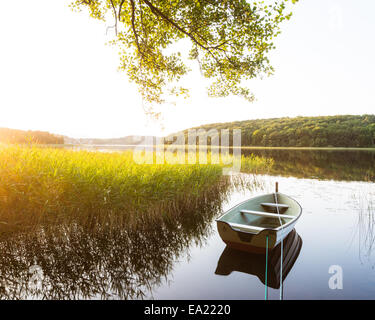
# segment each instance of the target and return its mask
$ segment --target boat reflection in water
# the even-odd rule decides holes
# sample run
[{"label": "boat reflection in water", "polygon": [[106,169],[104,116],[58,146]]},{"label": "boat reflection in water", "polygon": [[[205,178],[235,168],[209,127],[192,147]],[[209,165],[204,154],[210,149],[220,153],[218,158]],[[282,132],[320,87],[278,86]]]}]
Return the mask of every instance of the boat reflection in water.
[{"label": "boat reflection in water", "polygon": [[[257,276],[263,284],[265,284],[266,256],[265,254],[252,253],[233,249],[227,246],[226,246],[219,259],[215,274],[226,276],[230,274],[234,271],[245,273]],[[283,278],[283,282],[292,268],[299,255],[302,245],[302,240],[294,228],[284,240],[283,247]],[[268,253],[268,269],[267,286],[276,289],[280,288],[280,274],[281,252],[280,244]]]}]

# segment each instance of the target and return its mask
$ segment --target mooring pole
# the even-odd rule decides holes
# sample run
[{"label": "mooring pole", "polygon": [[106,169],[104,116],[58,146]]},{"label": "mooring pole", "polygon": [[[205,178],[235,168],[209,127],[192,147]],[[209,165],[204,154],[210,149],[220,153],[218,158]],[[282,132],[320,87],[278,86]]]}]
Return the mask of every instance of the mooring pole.
[{"label": "mooring pole", "polygon": [[275,187],[275,192],[278,193],[278,182],[276,182]]}]

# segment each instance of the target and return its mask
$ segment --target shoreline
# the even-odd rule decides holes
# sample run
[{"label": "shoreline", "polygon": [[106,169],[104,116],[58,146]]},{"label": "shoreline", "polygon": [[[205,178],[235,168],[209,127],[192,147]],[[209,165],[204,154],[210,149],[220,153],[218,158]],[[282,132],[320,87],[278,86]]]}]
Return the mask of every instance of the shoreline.
[{"label": "shoreline", "polygon": [[[316,150],[349,151],[375,151],[375,147],[277,147],[271,146],[273,147],[259,146],[245,146],[237,147],[229,146],[230,149],[264,149],[287,150]],[[97,148],[106,147],[110,148],[123,147],[161,147],[164,145],[102,145],[80,144],[66,144],[62,145],[52,145],[50,146],[72,147],[80,147],[78,146],[87,147],[99,147]],[[181,145],[173,145],[175,147],[184,148],[189,147],[193,148],[195,146]],[[208,148],[221,148],[214,146],[208,146]],[[164,147],[172,146],[165,143]],[[48,146],[50,145],[42,145],[44,146]]]},{"label": "shoreline", "polygon": [[[273,150],[316,150],[339,151],[375,151],[375,147],[287,147],[279,146],[281,147],[271,146],[245,146],[237,147],[229,146],[229,149],[242,149],[249,150],[254,149],[263,150],[261,149],[268,150],[266,149]],[[163,147],[163,145],[141,145],[143,144],[135,145],[124,145],[120,144],[118,145],[104,144],[98,145],[100,144],[32,144],[31,146],[40,147],[69,147],[102,148],[120,148],[124,147],[128,148],[143,147]],[[179,148],[189,147],[193,148],[195,146],[183,145],[175,145],[165,144],[164,147]],[[6,144],[0,143],[0,146],[11,145],[30,146],[29,144]],[[207,146],[208,149],[213,148],[222,148],[219,146]]]}]

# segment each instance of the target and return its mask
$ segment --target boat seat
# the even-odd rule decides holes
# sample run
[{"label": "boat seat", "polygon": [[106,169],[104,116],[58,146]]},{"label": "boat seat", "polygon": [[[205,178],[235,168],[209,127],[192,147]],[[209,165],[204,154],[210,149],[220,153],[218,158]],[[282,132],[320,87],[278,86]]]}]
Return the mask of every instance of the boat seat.
[{"label": "boat seat", "polygon": [[260,233],[259,232],[264,230],[265,228],[262,227],[252,226],[241,224],[231,222],[229,224],[232,229],[236,231],[248,232],[254,234]]},{"label": "boat seat", "polygon": [[[262,212],[261,211],[247,210],[240,210],[241,213],[255,215],[270,218],[279,218],[278,214]],[[287,215],[281,214],[283,215],[280,215],[281,218],[292,219],[297,218],[294,216]]]},{"label": "boat seat", "polygon": [[262,206],[271,207],[277,208],[275,207],[284,208],[289,208],[289,206],[285,204],[268,203],[267,203],[261,203]]}]

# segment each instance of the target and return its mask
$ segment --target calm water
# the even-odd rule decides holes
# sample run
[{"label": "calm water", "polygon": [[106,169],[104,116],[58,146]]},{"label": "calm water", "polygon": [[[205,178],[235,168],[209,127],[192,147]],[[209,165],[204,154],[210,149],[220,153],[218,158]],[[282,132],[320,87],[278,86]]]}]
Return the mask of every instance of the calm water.
[{"label": "calm water", "polygon": [[[100,234],[86,234],[78,229],[58,230],[49,236],[41,235],[15,239],[3,240],[0,244],[2,254],[0,258],[0,298],[75,298],[96,299],[100,298],[129,299],[264,299],[264,256],[258,255],[240,254],[227,249],[216,231],[215,218],[239,202],[258,194],[274,191],[274,182],[279,181],[280,191],[296,199],[304,209],[295,229],[295,237],[299,244],[298,250],[286,247],[284,251],[290,250],[291,261],[283,282],[284,299],[375,299],[375,188],[374,184],[375,152],[328,152],[272,151],[259,150],[255,152],[273,155],[277,165],[271,175],[257,176],[258,187],[251,190],[234,190],[213,200],[200,211],[164,226],[149,226],[137,231],[116,231]],[[335,264],[343,269],[343,290],[330,290],[328,283],[331,276],[328,269]],[[269,299],[279,299],[277,268],[273,268],[269,277]],[[318,180],[324,175],[331,180]],[[273,252],[273,256],[277,261],[278,253]]]},{"label": "calm water", "polygon": [[[277,180],[280,184],[281,192],[285,192],[300,202],[304,210],[295,230],[302,240],[302,247],[291,270],[284,281],[284,299],[375,299],[375,281],[374,258],[371,248],[375,239],[375,234],[371,234],[371,226],[360,220],[366,212],[367,199],[372,198],[374,207],[372,214],[375,214],[375,187],[369,183],[322,181],[304,179],[272,177],[264,177],[266,181],[265,191],[273,192],[273,182]],[[256,274],[236,271],[239,264],[258,264],[262,268],[264,261],[260,261],[251,256],[246,259],[228,261],[227,267],[234,270],[229,276],[215,275],[218,262],[226,246],[215,231],[217,226],[213,226],[213,232],[203,246],[192,246],[187,255],[176,263],[168,280],[153,290],[152,297],[156,299],[195,299],[264,299],[265,286]],[[343,270],[343,290],[331,290],[327,284],[331,275],[328,271],[331,265],[340,265]],[[255,193],[234,193],[223,209],[227,209]],[[279,299],[279,290],[269,288],[269,299]],[[363,215],[359,214],[361,205],[363,209]]]}]

